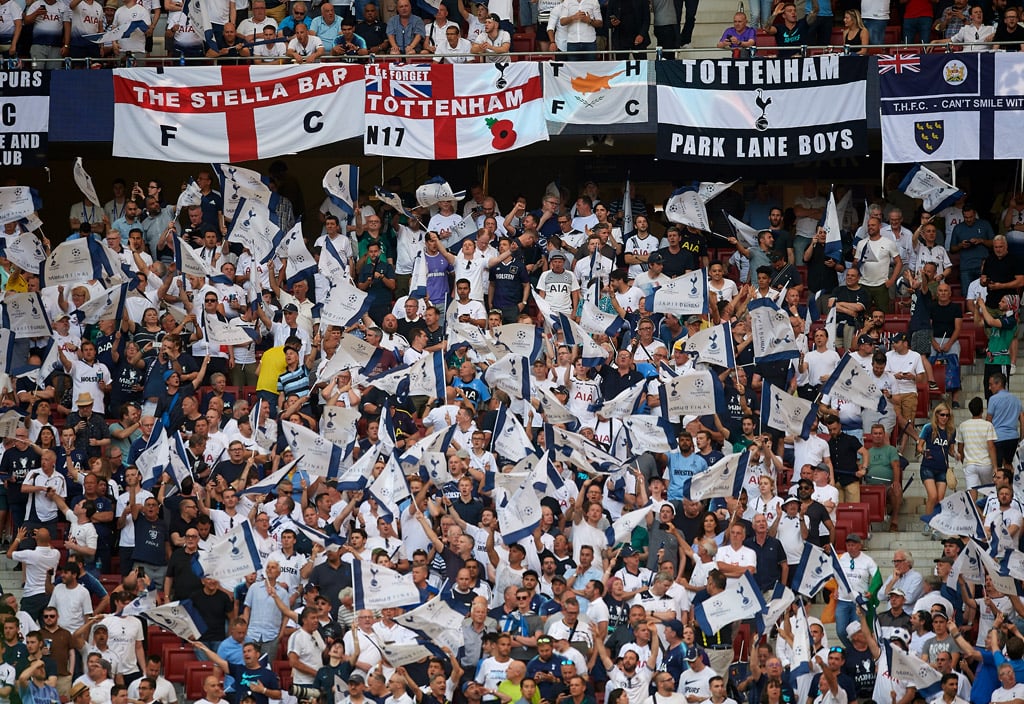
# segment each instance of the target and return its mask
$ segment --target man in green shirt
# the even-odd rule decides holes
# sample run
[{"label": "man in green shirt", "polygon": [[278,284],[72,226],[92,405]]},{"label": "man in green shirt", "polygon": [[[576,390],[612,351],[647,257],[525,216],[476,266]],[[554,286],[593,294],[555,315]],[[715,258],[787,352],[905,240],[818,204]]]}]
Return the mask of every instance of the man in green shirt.
[{"label": "man in green shirt", "polygon": [[869,458],[868,471],[864,481],[869,484],[887,485],[887,503],[890,509],[890,531],[898,530],[897,520],[902,502],[902,473],[899,456],[896,449],[888,443],[888,438],[884,426],[880,424],[873,424],[870,430],[871,445],[868,451]]}]

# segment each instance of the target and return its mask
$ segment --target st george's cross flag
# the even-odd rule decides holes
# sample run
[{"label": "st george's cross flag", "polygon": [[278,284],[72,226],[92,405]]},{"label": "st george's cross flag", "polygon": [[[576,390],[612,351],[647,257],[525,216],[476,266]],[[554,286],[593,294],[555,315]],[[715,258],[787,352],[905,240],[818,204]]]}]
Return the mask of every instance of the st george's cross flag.
[{"label": "st george's cross flag", "polygon": [[364,67],[350,64],[311,64],[300,66],[211,66],[114,69],[114,155],[163,161],[242,162],[316,149],[323,145],[361,135],[364,125],[352,108],[364,102]]},{"label": "st george's cross flag", "polygon": [[436,160],[448,160],[499,154],[549,139],[545,118],[539,63],[534,62],[474,64],[370,64],[366,68],[365,125],[364,148],[365,154]]}]

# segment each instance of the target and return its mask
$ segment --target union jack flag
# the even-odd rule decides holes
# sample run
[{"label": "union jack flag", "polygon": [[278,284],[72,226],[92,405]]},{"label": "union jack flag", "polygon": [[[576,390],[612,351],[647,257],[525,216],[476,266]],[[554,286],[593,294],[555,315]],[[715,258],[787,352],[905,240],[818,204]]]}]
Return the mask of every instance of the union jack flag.
[{"label": "union jack flag", "polygon": [[893,55],[880,55],[878,59],[879,75],[891,72],[901,75],[904,71],[920,73],[920,56],[916,54],[897,54]]},{"label": "union jack flag", "polygon": [[428,67],[398,66],[392,67],[386,66],[368,67],[366,78],[366,90],[398,98],[428,99],[432,97],[432,86]]}]

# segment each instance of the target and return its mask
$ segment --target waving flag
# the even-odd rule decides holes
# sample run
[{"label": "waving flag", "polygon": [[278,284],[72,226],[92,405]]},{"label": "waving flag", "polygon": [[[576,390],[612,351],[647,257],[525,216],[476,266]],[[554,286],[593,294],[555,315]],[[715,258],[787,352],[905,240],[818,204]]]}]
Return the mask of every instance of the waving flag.
[{"label": "waving flag", "polygon": [[625,320],[617,314],[602,311],[589,301],[584,301],[580,318],[580,326],[589,333],[604,335],[611,337],[615,337],[625,324]]},{"label": "waving flag", "polygon": [[301,425],[288,421],[281,420],[280,424],[284,440],[292,449],[296,457],[301,457],[300,469],[312,475],[327,477],[331,468],[340,462],[343,454],[343,449],[328,440],[320,434]]},{"label": "waving flag", "polygon": [[305,243],[302,232],[302,221],[298,220],[292,228],[284,237],[277,249],[278,256],[287,259],[288,276],[286,281],[289,285],[305,277],[309,273],[317,269],[317,262],[310,253]]},{"label": "waving flag", "polygon": [[987,551],[981,551],[980,555],[983,566],[995,589],[1004,594],[1024,595],[1024,586],[1019,578],[1009,574],[1008,565],[1004,564],[1006,560],[1006,555],[1001,561],[997,561]]},{"label": "waving flag", "polygon": [[405,208],[400,196],[389,191],[380,186],[375,186],[375,198],[384,203],[400,214],[411,217],[412,213]]},{"label": "waving flag", "polygon": [[646,518],[656,506],[652,501],[645,506],[623,514],[619,519],[615,520],[613,524],[604,531],[608,547],[612,547],[621,543],[629,542],[633,532],[638,526],[646,523]]},{"label": "waving flag", "polygon": [[757,363],[770,362],[796,358],[800,354],[788,315],[770,298],[760,298],[750,302],[748,306],[753,342],[753,355]]},{"label": "waving flag", "polygon": [[509,354],[491,365],[484,371],[484,382],[492,389],[497,388],[506,392],[514,399],[527,399],[531,398],[530,383],[530,360],[523,356]]},{"label": "waving flag", "polygon": [[926,689],[938,683],[942,679],[942,674],[920,658],[908,653],[897,647],[891,649],[891,659],[889,676],[907,687],[911,686],[921,690]]},{"label": "waving flag", "polygon": [[355,609],[379,609],[420,604],[419,590],[413,583],[410,575],[403,575],[382,565],[357,559],[352,561],[353,581],[353,597]]},{"label": "waving flag", "polygon": [[503,405],[498,408],[491,438],[491,449],[500,456],[510,460],[518,462],[530,454],[532,444],[522,424],[514,414],[510,413],[507,407]]},{"label": "waving flag", "polygon": [[878,388],[875,377],[866,371],[850,355],[846,353],[835,370],[822,387],[821,393],[844,400],[862,407],[872,409],[876,408],[881,397],[881,392]]},{"label": "waving flag", "polygon": [[172,632],[184,639],[192,641],[201,638],[207,629],[207,625],[190,600],[175,601],[149,610],[144,614],[146,619]]},{"label": "waving flag", "polygon": [[660,313],[670,313],[682,319],[690,315],[702,315],[708,313],[708,296],[707,275],[705,270],[699,269],[681,275],[673,279],[669,283],[654,290],[652,294],[645,298],[645,308],[649,311]]},{"label": "waving flag", "polygon": [[693,371],[664,380],[659,391],[662,413],[665,418],[689,415],[710,415],[726,410],[724,390],[718,376],[708,369]]},{"label": "waving flag", "polygon": [[787,393],[778,387],[770,384],[768,390],[762,390],[761,415],[761,423],[767,427],[782,431],[787,435],[798,436],[806,440],[814,427],[817,420],[817,411],[815,405],[809,401]]},{"label": "waving flag", "polygon": [[628,172],[624,187],[622,202],[622,233],[627,233],[631,232],[635,229],[634,218],[632,211],[632,202],[630,182]]},{"label": "waving flag", "polygon": [[825,230],[824,257],[837,262],[843,262],[841,231],[834,193],[830,192],[826,207],[820,226]]},{"label": "waving flag", "polygon": [[388,520],[399,513],[398,504],[411,496],[406,479],[396,458],[392,455],[384,469],[371,483],[367,485],[366,490],[378,503],[383,515]]},{"label": "waving flag", "polygon": [[677,451],[678,445],[674,430],[666,418],[648,415],[632,415],[622,419],[623,426],[628,429],[635,447],[642,448],[654,452],[665,453]]},{"label": "waving flag", "polygon": [[409,394],[415,396],[426,396],[430,398],[445,399],[446,377],[445,373],[444,354],[440,350],[425,355],[409,367]]},{"label": "waving flag", "polygon": [[268,209],[269,218],[276,223],[276,211],[280,199],[277,193],[270,190],[269,185],[270,179],[256,171],[229,164],[212,164],[213,168],[219,179],[223,200],[223,212],[226,219],[233,221],[243,201],[248,201],[250,205],[256,201]]},{"label": "waving flag", "polygon": [[148,611],[158,606],[157,596],[158,590],[154,587],[142,593],[127,605],[121,609],[121,616],[139,616],[143,615]]},{"label": "waving flag", "polygon": [[120,320],[124,313],[125,299],[128,293],[129,283],[114,286],[91,298],[79,308],[83,315],[82,324],[95,324],[105,320]]},{"label": "waving flag", "polygon": [[923,515],[919,518],[935,530],[946,535],[961,536],[969,536],[979,541],[987,541],[982,519],[977,507],[968,491],[960,491],[947,496],[935,506],[934,511],[930,514]]},{"label": "waving flag", "polygon": [[642,380],[625,389],[612,399],[599,402],[591,405],[590,410],[603,418],[612,418],[621,419],[633,415],[644,400],[645,391],[647,386],[647,380]]},{"label": "waving flag", "polygon": [[723,211],[736,239],[743,243],[746,248],[752,248],[758,246],[757,238],[758,230],[750,226],[731,215]]},{"label": "waving flag", "polygon": [[322,183],[325,192],[333,205],[339,208],[350,217],[354,214],[354,210],[358,203],[359,167],[353,165],[343,164],[330,168],[324,175]]},{"label": "waving flag", "polygon": [[565,343],[571,347],[581,347],[579,359],[585,367],[595,367],[603,364],[607,361],[609,354],[608,350],[595,342],[590,334],[568,316],[561,314],[557,314],[560,325],[565,339]]},{"label": "waving flag", "polygon": [[240,244],[246,248],[259,263],[265,264],[272,259],[284,240],[285,235],[273,220],[270,209],[263,203],[248,197],[241,197],[236,206],[227,241]]},{"label": "waving flag", "polygon": [[46,252],[42,244],[32,232],[25,232],[20,235],[7,241],[3,249],[4,256],[21,269],[26,272],[38,275],[41,271],[42,264],[46,259]]},{"label": "waving flag", "polygon": [[729,579],[729,584],[723,591],[693,604],[693,615],[703,633],[717,633],[724,627],[736,621],[753,618],[762,612],[765,607],[764,599],[759,586],[750,572],[745,572],[741,577]]},{"label": "waving flag", "polygon": [[700,198],[706,204],[722,193],[730,189],[739,179],[728,183],[718,182],[700,182],[697,191]]},{"label": "waving flag", "polygon": [[781,618],[788,612],[789,608],[795,601],[795,594],[789,587],[777,582],[771,598],[766,604],[763,613],[757,617],[758,632],[762,634],[774,628]]},{"label": "waving flag", "polygon": [[438,598],[429,600],[424,604],[395,618],[399,624],[422,634],[440,646],[448,648],[454,653],[464,646],[464,640],[461,625],[464,619],[464,615],[456,610],[443,599]]},{"label": "waving flag", "polygon": [[212,541],[208,550],[200,550],[199,555],[199,563],[204,577],[216,579],[224,589],[232,590],[237,586],[245,582],[246,576],[260,570],[263,566],[250,523],[243,521],[232,529]]},{"label": "waving flag", "polygon": [[543,350],[543,338],[541,330],[533,324],[519,323],[506,324],[492,330],[496,341],[507,348],[511,354],[526,356],[531,363],[535,362]]},{"label": "waving flag", "polygon": [[191,206],[201,205],[203,197],[202,192],[200,188],[194,179],[190,178],[186,186],[181,192],[176,202],[173,219],[177,220],[179,214],[184,210]]},{"label": "waving flag", "polygon": [[82,158],[77,156],[73,169],[73,176],[76,184],[83,195],[91,204],[96,205],[100,204],[91,176],[85,171]]},{"label": "waving flag", "polygon": [[898,186],[899,190],[903,192],[909,197],[922,199],[924,212],[937,213],[953,204],[965,195],[963,191],[946,182],[933,172],[920,164],[916,164],[907,174]]},{"label": "waving flag", "polygon": [[965,580],[974,585],[983,585],[985,581],[985,568],[980,554],[985,550],[973,539],[969,539],[957,558],[952,568],[950,577],[963,576]]},{"label": "waving flag", "polygon": [[277,487],[291,472],[301,457],[290,462],[260,481],[242,490],[238,491],[238,495],[251,494],[271,495],[275,493]]},{"label": "waving flag", "polygon": [[320,317],[322,323],[346,328],[361,321],[363,316],[369,309],[369,301],[367,292],[360,290],[348,280],[341,279],[329,290],[321,308]]},{"label": "waving flag", "polygon": [[[415,300],[425,300],[427,297],[427,276],[428,272],[426,258],[423,250],[419,250],[416,254],[413,264],[410,280],[410,288],[409,297]],[[437,301],[436,305],[444,305],[445,301]]]},{"label": "waving flag", "polygon": [[497,514],[503,541],[507,546],[529,538],[540,523],[541,515],[541,505],[536,492],[529,482],[525,482],[511,494],[501,488],[494,488],[494,502],[497,509]]},{"label": "waving flag", "polygon": [[688,355],[695,355],[700,362],[717,366],[731,368],[736,366],[735,359],[734,345],[730,323],[724,320],[721,324],[703,329],[685,338],[684,349]]},{"label": "waving flag", "polygon": [[706,208],[705,201],[698,190],[692,186],[684,186],[674,191],[665,204],[665,215],[670,222],[686,225],[702,231],[710,231],[710,223]]},{"label": "waving flag", "polygon": [[34,292],[26,293],[17,293],[8,290],[4,295],[0,307],[0,322],[3,328],[11,330],[18,338],[45,338],[51,336],[52,330],[39,294]]},{"label": "waving flag", "polygon": [[176,265],[179,272],[185,275],[203,278],[213,278],[216,274],[207,262],[200,257],[198,251],[190,246],[181,238],[177,236],[175,249],[176,261]]},{"label": "waving flag", "polygon": [[139,32],[143,34],[148,30],[149,26],[145,21],[140,20],[136,20],[129,23],[118,25],[102,33],[88,34],[81,35],[83,39],[102,45],[108,45],[123,39],[131,37],[134,33]]},{"label": "waving flag", "polygon": [[824,586],[826,582],[834,576],[834,569],[831,556],[819,547],[808,541],[804,543],[803,553],[792,580],[793,589],[796,593],[813,598]]},{"label": "waving flag", "polygon": [[684,494],[696,502],[708,498],[737,497],[746,483],[747,466],[749,459],[749,452],[745,451],[741,453],[731,453],[716,462],[706,470],[698,473],[687,479],[684,488]]}]

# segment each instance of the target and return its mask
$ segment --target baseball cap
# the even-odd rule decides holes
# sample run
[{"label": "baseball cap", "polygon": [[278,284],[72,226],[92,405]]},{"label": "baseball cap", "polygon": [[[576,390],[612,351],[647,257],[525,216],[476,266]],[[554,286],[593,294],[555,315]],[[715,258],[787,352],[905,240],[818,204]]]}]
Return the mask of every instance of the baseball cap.
[{"label": "baseball cap", "polygon": [[938,617],[940,617],[945,620],[948,620],[948,616],[945,609],[942,605],[937,605],[931,613],[933,620]]},{"label": "baseball cap", "polygon": [[951,557],[945,555],[940,557],[933,560],[934,563],[942,563],[951,565],[955,564],[955,560]]},{"label": "baseball cap", "polygon": [[456,457],[463,459],[470,459],[470,455],[468,451],[464,449],[461,449],[456,452]]},{"label": "baseball cap", "polygon": [[801,503],[799,498],[795,496],[787,496],[782,503],[783,506],[790,503],[797,503],[797,504]]},{"label": "baseball cap", "polygon": [[360,683],[365,684],[365,678],[363,674],[358,672],[354,672],[349,676],[348,681],[349,683],[356,682]]},{"label": "baseball cap", "polygon": [[670,629],[676,633],[681,636],[683,632],[683,625],[680,620],[676,619],[670,619],[663,622],[663,626],[667,629]]},{"label": "baseball cap", "polygon": [[907,342],[908,338],[905,332],[896,332],[891,337],[891,342],[895,343],[896,342]]},{"label": "baseball cap", "polygon": [[638,554],[636,550],[630,545],[626,545],[621,549],[620,556],[623,557],[627,557],[634,556]]},{"label": "baseball cap", "polygon": [[862,629],[861,624],[855,621],[848,624],[846,628],[846,632],[847,638],[861,631]]},{"label": "baseball cap", "polygon": [[856,533],[851,533],[846,537],[846,542],[863,543],[862,539],[860,535]]},{"label": "baseball cap", "polygon": [[827,472],[830,470],[829,469],[826,465],[822,464],[818,464],[813,467],[814,472],[815,471],[820,471]]},{"label": "baseball cap", "polygon": [[[556,259],[560,259],[565,260],[566,256],[564,252],[556,249],[551,252],[548,256],[549,261]],[[496,14],[492,13],[490,16],[492,19],[497,18],[497,21],[501,21]]]},{"label": "baseball cap", "polygon": [[858,339],[858,344],[869,344],[874,345],[876,341],[874,338],[869,335],[861,335]]},{"label": "baseball cap", "polygon": [[702,657],[704,653],[703,649],[699,647],[692,647],[687,653],[684,659],[688,662],[693,662]]},{"label": "baseball cap", "polygon": [[698,315],[692,315],[687,317],[685,321],[686,325],[695,324],[699,324],[703,322],[703,319]]},{"label": "baseball cap", "polygon": [[653,252],[648,257],[648,264],[660,263],[658,264],[664,263],[664,259],[663,255],[658,252]]},{"label": "baseball cap", "polygon": [[900,596],[905,598],[906,594],[903,590],[898,588],[894,588],[889,591],[887,595],[890,596]]},{"label": "baseball cap", "polygon": [[289,303],[284,306],[283,309],[284,312],[290,312],[297,313],[298,309],[295,304]]}]

